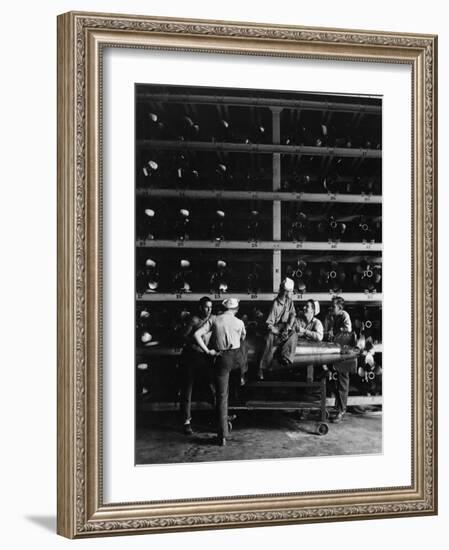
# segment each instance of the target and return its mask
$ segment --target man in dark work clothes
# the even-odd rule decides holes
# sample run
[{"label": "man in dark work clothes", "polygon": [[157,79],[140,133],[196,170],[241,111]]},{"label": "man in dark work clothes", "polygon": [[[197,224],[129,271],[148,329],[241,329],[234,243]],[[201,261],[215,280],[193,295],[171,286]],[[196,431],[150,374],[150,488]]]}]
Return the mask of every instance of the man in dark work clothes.
[{"label": "man in dark work clothes", "polygon": [[[215,396],[211,367],[212,361],[211,357],[203,352],[196,342],[193,336],[195,332],[212,318],[212,301],[206,296],[199,300],[198,309],[198,314],[192,316],[183,332],[184,347],[181,359],[181,398],[180,409],[183,425],[183,430],[186,435],[190,435],[194,432],[191,426],[191,401],[194,381],[201,379],[208,381],[213,400]],[[205,335],[203,339],[207,346],[210,335]]]},{"label": "man in dark work clothes", "polygon": [[[344,299],[340,297],[333,297],[329,315],[325,318],[324,330],[327,341],[339,341],[344,344],[348,344],[352,331],[352,324],[348,312],[344,310]],[[337,423],[341,422],[346,412],[347,403],[349,391],[349,372],[346,370],[339,370],[336,382],[336,395],[335,404],[337,413],[332,422]]]},{"label": "man in dark work clothes", "polygon": [[[235,298],[228,298],[222,302],[225,310],[222,314],[213,317],[199,329],[195,332],[194,337],[199,346],[207,356],[217,357],[213,368],[216,391],[217,441],[220,446],[226,445],[226,438],[229,432],[228,423],[228,405],[229,379],[232,370],[241,368],[242,357],[241,350],[241,345],[246,336],[246,330],[243,321],[236,317],[240,302]],[[211,349],[207,348],[204,338],[207,334],[211,334]]]}]

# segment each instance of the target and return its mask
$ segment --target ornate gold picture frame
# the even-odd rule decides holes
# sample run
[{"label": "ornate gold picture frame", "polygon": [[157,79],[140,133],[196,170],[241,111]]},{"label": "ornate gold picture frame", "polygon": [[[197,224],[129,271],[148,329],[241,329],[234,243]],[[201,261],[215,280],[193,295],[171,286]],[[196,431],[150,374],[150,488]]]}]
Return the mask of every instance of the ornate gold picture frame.
[{"label": "ornate gold picture frame", "polygon": [[[204,529],[277,525],[281,524],[428,515],[437,514],[437,173],[437,36],[429,35],[334,29],[122,15],[69,12],[58,17],[58,533],[69,538]],[[103,55],[106,48],[190,52],[245,56],[249,59],[262,57],[408,65],[411,70],[412,125],[411,156],[411,267],[411,412],[410,485],[313,491],[251,494],[242,496],[224,495],[201,498],[154,499],[150,488],[145,501],[104,502],[103,395],[103,281],[107,276],[103,269],[103,181],[102,130]]]}]

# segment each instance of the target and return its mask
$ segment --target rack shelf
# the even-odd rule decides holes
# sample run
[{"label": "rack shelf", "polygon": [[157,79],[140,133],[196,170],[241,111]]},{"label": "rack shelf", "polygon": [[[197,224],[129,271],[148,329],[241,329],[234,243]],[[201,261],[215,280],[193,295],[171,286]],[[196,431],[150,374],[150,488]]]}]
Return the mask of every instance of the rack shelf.
[{"label": "rack shelf", "polygon": [[246,106],[276,108],[342,112],[350,112],[381,115],[381,106],[357,103],[341,103],[341,102],[287,99],[245,97],[222,95],[178,94],[159,93],[151,94],[143,92],[138,94],[139,99],[141,98],[151,100],[151,102],[186,103],[222,105]]},{"label": "rack shelf", "polygon": [[[276,297],[276,293],[267,293],[253,294],[233,292],[222,294],[216,294],[208,292],[198,293],[160,293],[154,292],[135,297],[138,302],[186,301],[197,301],[205,295],[209,295],[213,301],[223,300],[231,296],[242,301],[271,301]],[[381,303],[383,298],[382,293],[358,293],[344,292],[337,295],[343,298],[348,302],[373,303]],[[298,301],[305,301],[309,299],[313,299],[322,302],[330,302],[335,295],[328,292],[317,292],[315,293],[293,294],[293,300]]]},{"label": "rack shelf", "polygon": [[296,193],[277,191],[272,192],[256,191],[240,191],[176,189],[148,188],[139,187],[136,191],[137,196],[142,197],[188,198],[207,199],[226,199],[249,200],[299,202],[342,203],[367,204],[382,204],[382,196],[374,195],[370,195],[314,193]]},{"label": "rack shelf", "polygon": [[369,158],[380,159],[382,156],[382,150],[378,149],[347,148],[338,147],[289,145],[272,143],[268,144],[239,143],[221,142],[166,140],[147,140],[141,139],[136,141],[139,148],[144,148],[162,150],[184,150],[207,151],[259,153],[270,154],[276,153],[281,154],[287,154],[315,156],[362,158]]},{"label": "rack shelf", "polygon": [[150,248],[200,249],[241,249],[284,250],[301,250],[309,251],[313,250],[324,251],[382,251],[382,243],[342,242],[336,243],[307,241],[303,242],[256,241],[236,241],[176,240],[164,240],[136,240],[136,246],[140,248]]}]

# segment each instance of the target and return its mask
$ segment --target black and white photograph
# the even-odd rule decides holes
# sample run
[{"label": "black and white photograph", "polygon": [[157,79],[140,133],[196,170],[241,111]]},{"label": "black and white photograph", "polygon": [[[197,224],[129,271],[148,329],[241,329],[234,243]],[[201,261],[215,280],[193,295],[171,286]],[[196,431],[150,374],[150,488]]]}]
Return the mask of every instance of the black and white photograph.
[{"label": "black and white photograph", "polygon": [[251,89],[135,84],[135,316],[135,464],[152,464],[382,454],[382,97],[375,96]]}]

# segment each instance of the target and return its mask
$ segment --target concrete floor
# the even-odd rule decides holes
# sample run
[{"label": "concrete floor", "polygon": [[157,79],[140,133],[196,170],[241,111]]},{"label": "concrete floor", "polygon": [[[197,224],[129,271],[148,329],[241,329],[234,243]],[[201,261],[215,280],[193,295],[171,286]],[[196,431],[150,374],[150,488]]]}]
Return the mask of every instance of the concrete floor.
[{"label": "concrete floor", "polygon": [[215,431],[211,411],[194,411],[192,423],[194,434],[189,436],[184,435],[178,421],[177,414],[172,412],[147,412],[139,415],[136,433],[136,464],[176,463],[214,461],[345,455],[368,454],[377,454],[382,452],[382,412],[367,411],[363,414],[354,414],[348,413],[341,424],[329,424],[329,433],[323,436],[316,435],[314,428],[318,418],[312,410],[307,422],[301,421],[295,412],[259,411],[238,411],[237,418],[233,423],[233,429],[225,447],[217,447],[214,442]]}]

